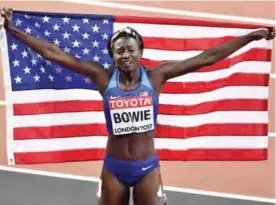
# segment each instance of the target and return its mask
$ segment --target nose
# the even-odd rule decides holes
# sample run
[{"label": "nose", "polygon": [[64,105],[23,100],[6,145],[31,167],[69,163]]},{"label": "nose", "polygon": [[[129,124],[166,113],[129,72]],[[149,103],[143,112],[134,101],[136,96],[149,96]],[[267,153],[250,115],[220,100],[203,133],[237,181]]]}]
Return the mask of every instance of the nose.
[{"label": "nose", "polygon": [[128,52],[124,52],[122,57],[124,58],[128,58],[129,57],[129,53]]}]

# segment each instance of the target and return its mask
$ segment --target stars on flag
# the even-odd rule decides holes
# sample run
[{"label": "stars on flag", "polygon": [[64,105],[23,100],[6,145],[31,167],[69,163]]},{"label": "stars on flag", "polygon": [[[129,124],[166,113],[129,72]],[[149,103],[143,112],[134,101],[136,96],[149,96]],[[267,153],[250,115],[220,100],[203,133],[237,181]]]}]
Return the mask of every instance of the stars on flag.
[{"label": "stars on flag", "polygon": [[48,16],[44,16],[43,19],[43,23],[47,23],[45,22],[49,23],[50,19]]},{"label": "stars on flag", "polygon": [[68,82],[72,82],[72,77],[68,75],[68,76],[65,77],[66,81]]},{"label": "stars on flag", "polygon": [[62,71],[62,69],[60,67],[56,67],[55,69],[56,73],[61,73]]},{"label": "stars on flag", "polygon": [[33,58],[31,61],[32,65],[36,65],[37,64],[37,60]]},{"label": "stars on flag", "polygon": [[46,30],[44,33],[45,36],[50,37],[50,35],[51,33]]},{"label": "stars on flag", "polygon": [[91,84],[92,82],[92,81],[89,77],[85,77],[84,80],[86,84]]},{"label": "stars on flag", "polygon": [[104,48],[103,50],[102,48],[102,53],[104,54],[108,54],[108,49]]},{"label": "stars on flag", "polygon": [[92,41],[93,47],[99,47],[99,42],[95,40],[93,43]]},{"label": "stars on flag", "polygon": [[40,23],[39,25],[36,21],[35,26],[36,28],[40,28]]},{"label": "stars on flag", "polygon": [[30,19],[31,17],[29,15],[25,14],[24,16],[26,19]]},{"label": "stars on flag", "polygon": [[86,48],[82,50],[84,55],[88,55],[90,51],[90,50]]},{"label": "stars on flag", "polygon": [[42,74],[47,72],[46,71],[46,70],[42,65],[40,69]]},{"label": "stars on flag", "polygon": [[105,69],[111,68],[110,67],[110,63],[109,65],[106,61],[103,65]]},{"label": "stars on flag", "polygon": [[13,62],[12,60],[13,66],[14,67],[19,67],[20,63],[20,60],[19,62],[16,58]]},{"label": "stars on flag", "polygon": [[62,34],[64,39],[69,39],[69,37],[71,34],[66,32]]},{"label": "stars on flag", "polygon": [[25,30],[25,31],[27,34],[31,34],[32,30],[31,28],[27,27]]},{"label": "stars on flag", "polygon": [[48,76],[51,82],[55,81],[54,80],[54,76],[52,76],[51,74]]},{"label": "stars on flag", "polygon": [[93,58],[94,61],[99,62],[100,58],[100,56],[99,58],[96,54]]},{"label": "stars on flag", "polygon": [[75,40],[73,43],[72,41],[73,47],[79,47],[80,46],[80,42],[78,40]]},{"label": "stars on flag", "polygon": [[80,27],[76,24],[73,26],[72,27],[74,32],[79,31]]},{"label": "stars on flag", "polygon": [[70,48],[66,47],[65,46],[64,50],[66,53],[70,53]]},{"label": "stars on flag", "polygon": [[70,18],[66,17],[64,17],[63,19],[62,17],[63,23],[69,23]]},{"label": "stars on flag", "polygon": [[28,57],[28,54],[25,49],[21,54],[22,54],[22,58]]},{"label": "stars on flag", "polygon": [[40,80],[40,76],[38,76],[37,73],[34,77],[35,82],[39,82]]},{"label": "stars on flag", "polygon": [[60,41],[57,39],[55,39],[54,42],[58,47],[60,45]]},{"label": "stars on flag", "polygon": [[83,39],[89,39],[90,34],[89,36],[89,34],[85,32],[83,35],[82,33]]},{"label": "stars on flag", "polygon": [[17,45],[13,43],[10,47],[11,47],[12,50],[16,50],[18,46],[19,45]]},{"label": "stars on flag", "polygon": [[21,26],[22,22],[19,18],[18,20],[17,18],[15,26],[16,25],[17,26]]},{"label": "stars on flag", "polygon": [[99,28],[100,29],[96,24],[92,27],[93,32],[99,32]]},{"label": "stars on flag", "polygon": [[[109,37],[113,32],[112,20],[107,19],[104,15],[102,19],[98,18],[100,17],[86,16],[82,18],[60,14],[49,14],[41,16],[34,13],[24,15],[24,14],[14,12],[14,24],[20,29],[32,36],[45,40],[54,44],[66,53],[81,60],[88,61],[94,61],[102,64],[104,69],[108,69],[111,68],[112,60],[108,54],[107,45],[107,41]],[[34,85],[36,89],[51,88],[65,89],[77,87],[78,88],[82,87],[90,89],[94,89],[92,80],[89,77],[81,75],[76,75],[71,71],[60,64],[47,60],[31,48],[20,42],[13,36],[9,36],[9,42],[8,42],[12,84],[14,89],[31,89]],[[24,85],[26,87],[20,87]]]},{"label": "stars on flag", "polygon": [[83,20],[82,18],[83,24],[89,24],[89,19],[85,18]]},{"label": "stars on flag", "polygon": [[14,78],[16,84],[21,83],[22,79],[21,77],[17,76],[18,77]]},{"label": "stars on flag", "polygon": [[59,31],[60,27],[60,25],[56,24],[53,26],[53,30],[55,31]]},{"label": "stars on flag", "polygon": [[104,33],[102,36],[102,38],[108,40],[108,36],[107,33]]},{"label": "stars on flag", "polygon": [[30,68],[26,66],[23,70],[25,74],[30,74],[30,70],[32,70]]}]

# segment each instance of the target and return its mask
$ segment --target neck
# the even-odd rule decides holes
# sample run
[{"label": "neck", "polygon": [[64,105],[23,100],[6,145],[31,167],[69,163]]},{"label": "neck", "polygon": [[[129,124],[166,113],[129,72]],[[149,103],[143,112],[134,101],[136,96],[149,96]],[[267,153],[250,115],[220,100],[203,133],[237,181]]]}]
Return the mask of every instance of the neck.
[{"label": "neck", "polygon": [[140,78],[140,69],[136,69],[135,71],[126,73],[127,72],[120,72],[119,75],[119,81],[123,84],[127,86],[130,85],[134,84],[138,82],[139,82]]}]

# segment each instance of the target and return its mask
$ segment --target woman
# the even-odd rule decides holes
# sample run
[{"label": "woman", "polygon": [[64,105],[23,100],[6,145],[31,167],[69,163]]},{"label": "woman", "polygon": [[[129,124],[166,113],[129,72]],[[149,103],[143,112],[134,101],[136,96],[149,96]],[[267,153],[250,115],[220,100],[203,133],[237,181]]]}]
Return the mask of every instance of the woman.
[{"label": "woman", "polygon": [[251,42],[256,40],[265,39],[269,40],[275,38],[275,29],[265,30],[259,30],[240,37],[215,47],[211,48],[192,58],[181,61],[174,61],[162,63],[154,69],[150,70],[140,65],[140,61],[143,51],[143,42],[141,37],[138,32],[128,27],[117,32],[112,36],[109,42],[109,52],[114,62],[114,68],[106,70],[99,64],[95,62],[83,62],[65,53],[55,45],[40,39],[31,36],[19,30],[13,26],[11,21],[12,10],[2,9],[1,14],[5,19],[4,26],[6,30],[18,38],[35,51],[46,59],[60,64],[77,73],[85,75],[91,78],[103,98],[104,106],[104,112],[109,135],[99,188],[97,195],[99,196],[99,205],[121,205],[128,204],[129,198],[129,188],[133,186],[133,195],[134,205],[159,205],[165,203],[162,187],[159,165],[159,160],[154,145],[154,130],[156,126],[156,122],[158,110],[158,98],[162,87],[167,80],[196,70],[202,67],[211,65],[225,58],[234,52]]}]

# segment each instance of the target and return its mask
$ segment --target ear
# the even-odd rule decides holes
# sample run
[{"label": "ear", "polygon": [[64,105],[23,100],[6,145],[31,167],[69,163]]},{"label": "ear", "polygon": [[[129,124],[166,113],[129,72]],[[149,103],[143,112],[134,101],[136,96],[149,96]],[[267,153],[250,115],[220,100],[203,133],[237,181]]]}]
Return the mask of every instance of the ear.
[{"label": "ear", "polygon": [[140,49],[140,54],[142,58],[143,53],[143,49]]}]

